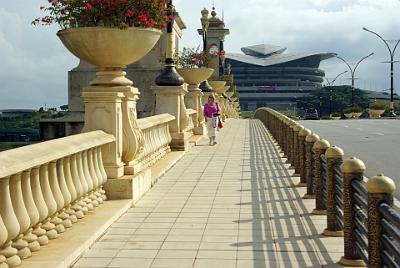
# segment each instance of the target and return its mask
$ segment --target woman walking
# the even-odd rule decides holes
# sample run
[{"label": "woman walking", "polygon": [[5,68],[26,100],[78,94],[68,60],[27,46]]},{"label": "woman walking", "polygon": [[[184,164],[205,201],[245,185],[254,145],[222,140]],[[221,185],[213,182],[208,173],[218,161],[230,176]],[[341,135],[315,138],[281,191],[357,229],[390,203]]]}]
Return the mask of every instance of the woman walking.
[{"label": "woman walking", "polygon": [[203,112],[205,119],[207,127],[209,139],[209,146],[217,144],[215,140],[218,128],[218,118],[220,111],[218,103],[215,102],[215,96],[211,94],[208,98],[207,102],[204,106],[204,110]]}]

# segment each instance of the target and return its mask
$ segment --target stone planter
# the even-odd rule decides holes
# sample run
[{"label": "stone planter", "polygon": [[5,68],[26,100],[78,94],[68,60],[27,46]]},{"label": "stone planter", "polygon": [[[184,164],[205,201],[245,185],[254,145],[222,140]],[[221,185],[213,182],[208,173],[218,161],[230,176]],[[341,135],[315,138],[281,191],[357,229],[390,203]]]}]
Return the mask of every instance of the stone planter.
[{"label": "stone planter", "polygon": [[348,119],[350,119],[354,117],[354,113],[344,113],[345,117]]},{"label": "stone planter", "polygon": [[334,120],[340,120],[341,118],[342,117],[331,116],[331,119]]},{"label": "stone planter", "polygon": [[132,85],[132,81],[128,80],[125,76],[125,72],[122,71],[126,66],[139,60],[147,54],[152,49],[159,39],[161,35],[161,31],[154,29],[148,29],[132,27],[124,29],[101,27],[83,27],[58,31],[57,35],[64,45],[70,52],[80,59],[96,66],[100,67],[101,71],[96,74],[96,79],[91,83],[92,85],[109,83],[113,85]]},{"label": "stone planter", "polygon": [[219,94],[222,94],[224,89],[224,87],[226,83],[226,81],[209,81],[209,83],[213,89],[213,91]]},{"label": "stone planter", "polygon": [[359,119],[359,118],[362,114],[362,112],[353,112],[353,117],[357,119]]},{"label": "stone planter", "polygon": [[124,29],[101,27],[83,27],[58,31],[57,35],[68,50],[78,58],[100,68],[89,87],[83,89],[82,93],[85,103],[85,124],[83,132],[102,130],[115,136],[116,142],[106,147],[103,154],[104,163],[108,178],[119,178],[125,175],[131,175],[128,171],[144,148],[144,137],[137,121],[136,102],[140,93],[137,88],[132,87],[133,82],[126,78],[126,74],[123,70],[127,65],[137,61],[150,52],[161,36],[161,30],[130,27]]},{"label": "stone planter", "polygon": [[201,67],[203,68],[177,68],[177,72],[182,76],[187,84],[191,85],[195,85],[197,86],[202,82],[206,80],[213,74],[214,70],[215,69]]},{"label": "stone planter", "polygon": [[369,112],[370,118],[380,118],[381,116],[385,111],[386,110],[381,110],[369,109]]}]

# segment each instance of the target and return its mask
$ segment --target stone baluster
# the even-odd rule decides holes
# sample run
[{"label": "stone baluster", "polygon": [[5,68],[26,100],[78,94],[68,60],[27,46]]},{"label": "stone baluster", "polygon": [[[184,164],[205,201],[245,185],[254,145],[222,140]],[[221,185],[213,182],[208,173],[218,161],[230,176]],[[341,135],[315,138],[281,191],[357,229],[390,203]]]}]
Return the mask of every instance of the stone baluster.
[{"label": "stone baluster", "polygon": [[314,176],[312,164],[313,161],[312,156],[312,149],[314,145],[314,143],[318,141],[319,137],[316,133],[312,133],[306,136],[306,175],[307,187],[307,191],[303,198],[306,199],[313,199],[315,198],[314,187]]},{"label": "stone baluster", "polygon": [[[56,230],[59,234],[65,232],[64,220],[68,218],[66,214],[61,211],[64,207],[64,202],[62,194],[58,183],[57,162],[58,161],[51,161],[48,166],[49,170],[49,183],[53,198],[55,202],[56,206],[55,213],[52,218],[52,223],[56,225]],[[61,218],[60,216],[61,213]]]},{"label": "stone baluster", "polygon": [[[97,147],[96,150],[97,153],[96,153],[98,161],[98,167],[100,171],[101,175],[101,180],[100,178],[101,184],[101,185],[105,185],[103,184],[106,183],[107,179],[107,174],[104,167],[102,153],[101,147]],[[101,188],[100,193],[102,194],[102,198],[104,201],[108,199],[107,198],[105,190],[104,191],[103,186],[101,186]]]},{"label": "stone baluster", "polygon": [[[57,181],[62,199],[61,207],[62,207],[59,217],[63,220],[63,224],[65,228],[69,228],[72,227],[73,220],[71,219],[72,211],[69,211],[70,207],[71,200],[71,196],[68,190],[68,188],[66,182],[66,178],[64,174],[64,159],[59,159],[57,162],[57,169],[56,167],[57,175]],[[76,219],[75,217],[75,221],[76,223]]]},{"label": "stone baluster", "polygon": [[93,211],[94,209],[94,204],[93,206],[92,201],[89,197],[89,186],[85,177],[84,169],[83,164],[83,152],[79,152],[77,155],[77,163],[79,178],[80,182],[82,186],[83,194],[83,200],[86,204],[87,207],[89,211]]},{"label": "stone baluster", "polygon": [[[5,225],[3,221],[0,212],[0,252],[4,244],[7,240],[8,236],[8,233]],[[0,253],[0,268],[8,268],[8,266],[6,263],[6,258],[4,254],[2,253]]]},{"label": "stone baluster", "polygon": [[17,266],[21,264],[21,258],[17,255],[18,251],[16,248],[12,247],[12,240],[18,236],[20,229],[19,223],[14,211],[12,204],[10,193],[10,176],[5,178],[0,178],[0,214],[7,230],[7,238],[4,244],[0,250],[0,255],[6,256],[6,262],[9,267],[13,267]]},{"label": "stone baluster", "polygon": [[23,239],[28,242],[28,246],[31,252],[35,252],[40,250],[40,246],[37,235],[33,234],[33,228],[39,221],[39,213],[36,207],[32,192],[31,183],[31,170],[27,170],[22,173],[21,180],[22,193],[23,197],[23,201],[29,217],[29,228],[24,235]]},{"label": "stone baluster", "polygon": [[10,194],[13,208],[19,224],[20,229],[19,234],[13,241],[12,246],[18,250],[18,255],[21,259],[25,259],[31,257],[31,252],[28,246],[28,242],[23,239],[24,233],[29,230],[30,224],[30,219],[26,208],[24,202],[22,193],[21,178],[22,173],[18,173],[10,177]]},{"label": "stone baluster", "polygon": [[94,179],[93,179],[89,169],[89,159],[88,152],[90,150],[85,150],[82,154],[82,159],[84,178],[88,186],[88,192],[87,196],[90,200],[91,204],[95,207],[99,207],[99,203],[96,198],[93,191],[94,189]]},{"label": "stone baluster", "polygon": [[54,239],[58,237],[58,233],[56,229],[56,225],[54,224],[59,224],[60,220],[62,223],[61,219],[56,219],[54,222],[52,216],[57,210],[57,205],[52,194],[49,182],[49,164],[45,164],[40,167],[39,171],[40,185],[45,203],[47,207],[47,217],[43,222],[42,226],[46,231],[46,236],[50,239]]},{"label": "stone baluster", "polygon": [[311,134],[311,130],[303,128],[299,133],[298,149],[299,161],[299,163],[300,183],[296,186],[303,187],[307,185],[306,173],[306,169],[305,167],[306,165],[306,155],[305,140],[308,135]]},{"label": "stone baluster", "polygon": [[39,167],[35,167],[31,169],[31,183],[32,195],[39,215],[39,219],[38,223],[34,226],[33,234],[34,234],[38,237],[38,241],[41,246],[49,244],[48,243],[48,238],[46,235],[46,231],[42,226],[42,222],[46,219],[48,215],[48,211],[42,192],[41,188],[40,183]]},{"label": "stone baluster", "polygon": [[84,214],[87,214],[89,210],[87,205],[83,198],[84,196],[84,192],[83,187],[80,180],[80,177],[78,169],[78,154],[75,154],[71,156],[71,173],[73,181],[77,194],[77,201],[76,203],[78,206],[74,208],[80,209]]},{"label": "stone baluster", "polygon": [[72,176],[72,171],[71,158],[72,157],[68,156],[64,158],[63,162],[65,180],[69,193],[71,196],[71,203],[67,209],[67,212],[70,216],[71,221],[76,223],[77,219],[81,219],[84,218],[84,214],[82,206],[78,205],[79,201],[78,195],[77,188],[75,188],[74,180]]},{"label": "stone baluster", "polygon": [[93,180],[93,186],[94,190],[93,194],[98,203],[99,204],[103,203],[103,199],[101,197],[101,193],[99,192],[101,184],[100,183],[100,173],[97,172],[96,168],[97,162],[97,158],[95,157],[96,149],[97,148],[91,148],[88,153],[89,165],[89,169],[91,176],[91,177]]}]

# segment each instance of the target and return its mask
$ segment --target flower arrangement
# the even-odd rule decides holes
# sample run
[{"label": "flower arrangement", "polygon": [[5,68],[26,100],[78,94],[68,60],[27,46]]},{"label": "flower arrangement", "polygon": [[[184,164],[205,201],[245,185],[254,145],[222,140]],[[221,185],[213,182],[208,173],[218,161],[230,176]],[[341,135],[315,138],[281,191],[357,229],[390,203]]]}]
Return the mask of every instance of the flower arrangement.
[{"label": "flower arrangement", "polygon": [[356,106],[352,107],[349,107],[343,110],[343,111],[345,114],[350,113],[362,113],[363,111],[364,110],[360,107]]},{"label": "flower arrangement", "polygon": [[183,51],[178,56],[176,60],[177,65],[183,68],[195,68],[208,67],[209,59],[210,61],[210,56],[207,52],[205,53],[201,52],[199,46],[196,48],[183,48]]},{"label": "flower arrangement", "polygon": [[172,16],[166,14],[173,14],[173,7],[168,8],[167,4],[167,0],[48,0],[50,6],[40,8],[49,15],[35,19],[32,24],[50,25],[56,23],[60,25],[62,29],[82,27],[92,27],[99,26],[123,28],[135,26],[133,27],[153,28],[164,29],[167,23],[172,20]]},{"label": "flower arrangement", "polygon": [[370,103],[369,108],[373,110],[385,110],[386,106],[384,103],[375,102],[371,102],[373,103]]}]

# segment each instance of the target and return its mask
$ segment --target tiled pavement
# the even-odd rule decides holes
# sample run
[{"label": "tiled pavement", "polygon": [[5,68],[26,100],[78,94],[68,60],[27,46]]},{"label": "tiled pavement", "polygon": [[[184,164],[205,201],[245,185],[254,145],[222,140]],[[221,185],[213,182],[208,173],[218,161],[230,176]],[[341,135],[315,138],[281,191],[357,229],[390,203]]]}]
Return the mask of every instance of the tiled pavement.
[{"label": "tiled pavement", "polygon": [[270,137],[261,123],[255,120],[231,120],[223,129],[216,146],[210,147],[205,139],[199,146],[194,147],[133,207],[112,226],[75,264],[75,268],[94,267],[168,267],[172,268],[187,267],[223,268],[228,267],[311,267],[327,266],[333,267],[342,255],[343,243],[341,238],[325,238],[320,235],[325,225],[326,220],[325,216],[311,216],[310,212],[314,206],[314,200],[302,200],[306,189],[294,187],[296,180],[292,178]]}]

